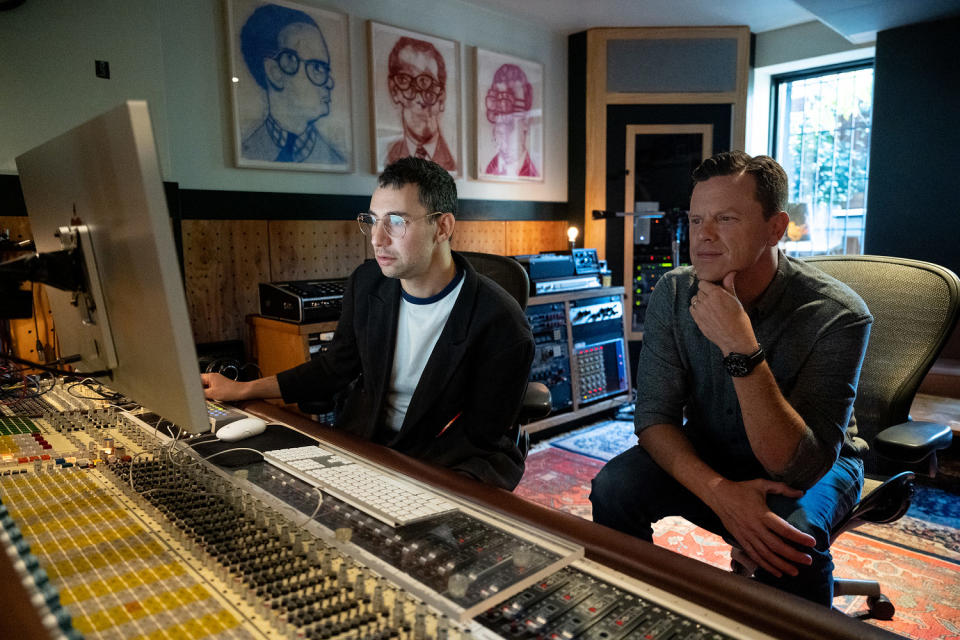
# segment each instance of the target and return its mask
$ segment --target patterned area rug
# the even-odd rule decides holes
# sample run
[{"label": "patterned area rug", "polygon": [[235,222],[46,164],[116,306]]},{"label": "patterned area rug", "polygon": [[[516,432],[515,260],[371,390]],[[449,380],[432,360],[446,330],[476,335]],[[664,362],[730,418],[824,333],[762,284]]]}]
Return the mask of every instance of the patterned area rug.
[{"label": "patterned area rug", "polygon": [[620,453],[636,445],[637,441],[632,421],[619,421],[613,420],[592,425],[554,439],[549,442],[550,445],[599,460],[608,461]]},{"label": "patterned area rug", "polygon": [[[916,640],[943,640],[960,638],[960,498],[946,492],[919,486],[917,495],[906,517],[891,525],[864,526],[839,538],[833,545],[836,577],[880,580],[884,592],[896,606],[897,613],[892,621],[866,620],[871,624]],[[525,474],[515,493],[534,502],[585,518],[591,519],[590,482],[606,461],[636,443],[631,422],[611,421],[591,426],[538,445],[528,456]],[[663,519],[654,526],[654,543],[722,569],[730,568],[730,547],[721,538],[678,517]],[[848,614],[865,618],[867,614],[865,598],[851,596],[835,599],[834,606]]]}]

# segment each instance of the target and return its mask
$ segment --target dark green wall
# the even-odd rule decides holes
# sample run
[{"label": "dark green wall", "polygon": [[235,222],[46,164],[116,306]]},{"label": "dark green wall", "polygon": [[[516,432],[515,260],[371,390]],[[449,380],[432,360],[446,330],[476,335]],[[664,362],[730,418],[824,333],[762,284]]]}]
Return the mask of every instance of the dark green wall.
[{"label": "dark green wall", "polygon": [[960,82],[960,53],[960,17],[884,31],[878,34],[876,48],[874,100],[865,245],[866,253],[918,259],[938,263],[960,274]]}]

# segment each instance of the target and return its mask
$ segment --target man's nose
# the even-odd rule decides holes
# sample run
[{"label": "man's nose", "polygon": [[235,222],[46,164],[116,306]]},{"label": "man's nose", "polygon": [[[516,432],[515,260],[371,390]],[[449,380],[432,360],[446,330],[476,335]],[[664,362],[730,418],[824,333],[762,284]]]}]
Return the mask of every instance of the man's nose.
[{"label": "man's nose", "polygon": [[710,241],[715,239],[716,235],[716,226],[714,222],[709,220],[704,220],[694,228],[694,234],[696,238],[702,241]]},{"label": "man's nose", "polygon": [[384,246],[389,244],[390,238],[389,234],[386,231],[386,221],[377,220],[371,227],[370,233],[372,245],[376,247],[379,246]]}]

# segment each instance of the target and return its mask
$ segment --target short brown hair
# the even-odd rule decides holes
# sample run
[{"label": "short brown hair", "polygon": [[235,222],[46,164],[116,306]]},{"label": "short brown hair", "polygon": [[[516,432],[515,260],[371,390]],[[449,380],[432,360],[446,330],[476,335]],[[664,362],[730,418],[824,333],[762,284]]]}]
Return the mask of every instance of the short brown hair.
[{"label": "short brown hair", "polygon": [[387,166],[378,178],[378,187],[400,189],[407,184],[415,184],[418,188],[418,200],[430,213],[437,212],[458,214],[458,199],[456,183],[448,171],[435,162],[410,156],[402,158]]},{"label": "short brown hair", "polygon": [[786,208],[788,193],[788,179],[785,171],[772,157],[764,155],[751,156],[742,151],[731,151],[717,154],[703,161],[692,173],[694,184],[706,181],[713,177],[748,174],[755,178],[756,186],[755,198],[761,204],[764,216],[767,219]]}]

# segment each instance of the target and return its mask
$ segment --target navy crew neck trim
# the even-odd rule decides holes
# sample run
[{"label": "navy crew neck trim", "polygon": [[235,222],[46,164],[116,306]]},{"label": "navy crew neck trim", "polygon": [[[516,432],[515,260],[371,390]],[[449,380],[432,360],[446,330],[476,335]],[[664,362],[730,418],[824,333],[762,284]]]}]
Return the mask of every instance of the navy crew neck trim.
[{"label": "navy crew neck trim", "polygon": [[401,293],[403,300],[412,304],[425,305],[436,303],[445,297],[457,287],[464,276],[464,272],[459,266],[455,276],[447,286],[435,295],[425,298],[419,298],[411,295],[401,288]]}]

